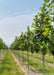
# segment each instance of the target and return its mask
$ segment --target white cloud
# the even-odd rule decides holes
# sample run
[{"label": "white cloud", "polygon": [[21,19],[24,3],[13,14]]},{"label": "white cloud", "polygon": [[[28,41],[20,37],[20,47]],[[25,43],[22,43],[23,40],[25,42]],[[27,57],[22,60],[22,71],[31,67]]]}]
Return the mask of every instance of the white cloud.
[{"label": "white cloud", "polygon": [[10,17],[0,20],[0,36],[4,41],[6,44],[10,45],[13,41],[15,37],[16,36],[20,35],[21,32],[24,31],[22,32],[26,31],[27,25],[31,26],[34,15],[35,14],[28,14],[26,15],[21,15],[13,17]]},{"label": "white cloud", "polygon": [[[23,32],[27,30],[27,25],[31,26],[33,18],[34,18],[36,12],[32,14],[21,15],[12,17],[7,17],[4,19],[0,20],[0,36],[8,46],[9,45],[14,41],[15,36],[19,36],[22,31],[23,31]],[[54,23],[52,23],[53,24],[54,26]]]}]

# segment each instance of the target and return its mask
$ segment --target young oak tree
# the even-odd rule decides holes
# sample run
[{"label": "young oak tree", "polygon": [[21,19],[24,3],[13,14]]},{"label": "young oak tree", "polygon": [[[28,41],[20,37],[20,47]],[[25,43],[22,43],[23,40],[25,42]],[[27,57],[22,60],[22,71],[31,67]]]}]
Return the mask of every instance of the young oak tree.
[{"label": "young oak tree", "polygon": [[34,49],[34,45],[33,41],[34,35],[33,31],[31,31],[30,42],[30,49],[33,57]]},{"label": "young oak tree", "polygon": [[43,55],[43,75],[45,75],[45,71],[44,62],[44,56],[46,53],[48,40],[48,36],[51,34],[53,27],[51,24],[52,16],[51,15],[52,9],[49,8],[53,5],[50,3],[50,0],[44,0],[43,6],[41,7],[40,8],[41,12],[37,14],[33,20],[34,22],[32,24],[32,28],[33,26],[35,33],[36,31],[36,36],[38,40],[38,44],[40,47],[41,51]]},{"label": "young oak tree", "polygon": [[28,65],[28,71],[29,69],[29,54],[30,44],[30,40],[31,32],[29,26],[27,26],[26,39],[27,37],[27,46],[28,47],[27,50],[28,48],[27,53]]},{"label": "young oak tree", "polygon": [[20,38],[21,40],[20,48],[22,51],[22,63],[23,61],[23,57],[24,45],[24,35],[22,31]]}]

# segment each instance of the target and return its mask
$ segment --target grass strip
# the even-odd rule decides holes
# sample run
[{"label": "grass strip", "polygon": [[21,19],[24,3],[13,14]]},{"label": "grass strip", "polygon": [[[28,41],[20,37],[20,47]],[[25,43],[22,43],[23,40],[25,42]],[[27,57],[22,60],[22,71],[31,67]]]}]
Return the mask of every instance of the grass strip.
[{"label": "grass strip", "polygon": [[[30,58],[29,60],[29,65],[35,68],[39,73],[43,73],[43,63],[40,62],[36,60]],[[50,75],[52,72],[54,75],[54,67],[48,66],[46,63],[45,66],[45,71],[46,75]],[[19,55],[20,54],[15,51],[12,52],[14,53],[20,57],[22,60],[22,55],[21,54]],[[23,61],[27,63],[28,63],[27,61],[27,57],[25,56],[23,56]]]},{"label": "grass strip", "polygon": [[19,69],[20,69],[18,65],[16,63],[13,57],[10,52],[9,50],[4,57],[3,62],[3,64],[0,64],[0,75],[25,75],[21,70],[19,73]]}]

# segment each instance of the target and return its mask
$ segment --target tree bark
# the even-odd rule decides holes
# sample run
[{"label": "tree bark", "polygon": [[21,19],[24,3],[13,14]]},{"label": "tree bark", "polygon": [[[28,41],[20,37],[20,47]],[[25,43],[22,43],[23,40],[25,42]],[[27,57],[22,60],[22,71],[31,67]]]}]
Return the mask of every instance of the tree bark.
[{"label": "tree bark", "polygon": [[45,67],[44,56],[44,52],[43,54],[43,75],[45,75]]},{"label": "tree bark", "polygon": [[27,50],[27,54],[28,66],[28,71],[29,69],[29,50]]},{"label": "tree bark", "polygon": [[23,49],[22,51],[22,66],[23,64]]}]

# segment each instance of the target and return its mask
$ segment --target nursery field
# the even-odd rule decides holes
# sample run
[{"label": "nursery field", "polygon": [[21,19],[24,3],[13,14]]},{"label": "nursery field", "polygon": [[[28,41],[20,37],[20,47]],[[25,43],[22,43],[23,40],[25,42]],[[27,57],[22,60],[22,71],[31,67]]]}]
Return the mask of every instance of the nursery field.
[{"label": "nursery field", "polygon": [[0,7],[2,7],[1,10],[2,12],[0,14],[1,14],[0,23],[0,75],[54,75],[54,0],[26,0],[4,0],[6,1],[1,0],[0,3],[1,6]]},{"label": "nursery field", "polygon": [[[0,51],[0,61],[1,63],[0,63],[0,75],[7,75],[8,72],[8,75],[30,75],[30,73],[33,73],[33,74],[31,74],[31,75],[43,75],[43,62],[41,58],[43,56],[40,53],[37,54],[37,53],[36,54],[35,53],[33,54],[29,51],[29,62],[28,63],[27,52],[26,51],[23,51],[23,55],[22,55],[22,51],[21,50],[19,51],[19,50],[2,50]],[[45,58],[47,58],[45,59],[46,62],[45,62],[45,75],[50,75],[51,74],[54,75],[54,66],[48,65],[49,62],[49,63],[54,65],[54,62],[53,62],[53,56],[51,55],[49,56],[49,54],[47,54],[45,55]],[[19,60],[17,60],[19,64],[17,65],[16,61],[13,56],[17,56],[17,59],[19,59]],[[26,69],[24,69],[24,67],[23,66],[26,66],[24,64],[26,64],[27,65],[27,67],[25,67]],[[35,58],[39,59],[39,60],[35,60]],[[49,61],[47,62],[47,60],[46,59],[49,59]],[[50,62],[50,60],[52,60],[52,62]],[[30,71],[30,69],[32,69],[32,71]],[[28,68],[28,65],[29,65],[29,68]],[[40,62],[39,60],[41,60]],[[24,70],[22,70],[23,68]],[[27,71],[27,69],[29,70]],[[22,67],[22,69],[21,68]],[[21,60],[21,61],[20,61]],[[41,61],[42,61],[42,62]],[[20,66],[21,66],[21,67]],[[25,71],[24,71],[25,70]]]},{"label": "nursery field", "polygon": [[[45,61],[51,63],[53,63],[54,65],[54,58],[52,54],[51,53],[47,53],[45,56]],[[29,56],[34,57],[32,58],[36,58],[42,60],[43,60],[43,58],[41,53],[35,53],[37,52],[31,53],[31,51],[29,51]],[[26,55],[27,55],[27,51],[23,51],[23,54]],[[22,50],[21,50],[18,52],[22,54]]]},{"label": "nursery field", "polygon": [[8,50],[4,56],[1,64],[0,65],[0,75],[8,75],[6,74],[11,75],[25,75],[25,74],[21,69],[19,65],[17,65],[12,55],[9,50]]},{"label": "nursery field", "polygon": [[[22,57],[22,53],[20,50],[20,52],[16,50],[12,50],[12,52],[18,56],[19,57],[21,57],[19,58],[24,60],[21,62],[26,62],[24,63],[29,64],[30,68],[35,69],[33,70],[37,70],[35,71],[42,74],[43,72],[43,62],[41,62],[32,58],[33,59],[29,58],[29,63],[27,57],[28,56],[25,56],[24,55],[25,54],[26,55],[26,53],[26,52],[23,52],[24,53],[23,55]],[[46,62],[45,64],[45,75],[49,75],[52,74],[53,75],[54,73],[54,67],[50,65],[50,67]],[[47,56],[46,54],[47,58],[49,57]],[[39,54],[38,55],[39,57]],[[30,57],[30,56],[29,55],[29,57]],[[52,57],[52,59],[53,59],[53,58]]]}]

